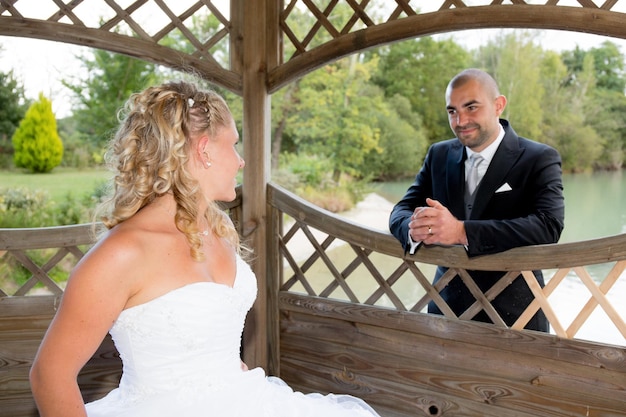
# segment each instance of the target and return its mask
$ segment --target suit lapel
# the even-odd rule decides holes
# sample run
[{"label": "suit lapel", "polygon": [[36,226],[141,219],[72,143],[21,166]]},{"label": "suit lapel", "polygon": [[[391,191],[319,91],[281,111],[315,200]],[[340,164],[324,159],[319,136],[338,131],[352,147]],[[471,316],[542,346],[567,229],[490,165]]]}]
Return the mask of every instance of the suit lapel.
[{"label": "suit lapel", "polygon": [[523,151],[519,146],[518,136],[509,125],[505,125],[505,135],[477,189],[471,215],[471,219],[480,219],[489,201],[493,196],[498,188],[504,184],[504,180],[508,173],[516,162]]},{"label": "suit lapel", "polygon": [[449,204],[448,209],[453,215],[459,219],[465,219],[464,195],[465,185],[464,163],[465,159],[465,149],[461,142],[458,142],[450,148],[450,154],[447,160],[446,175],[449,177],[445,180],[448,185],[448,200]]}]

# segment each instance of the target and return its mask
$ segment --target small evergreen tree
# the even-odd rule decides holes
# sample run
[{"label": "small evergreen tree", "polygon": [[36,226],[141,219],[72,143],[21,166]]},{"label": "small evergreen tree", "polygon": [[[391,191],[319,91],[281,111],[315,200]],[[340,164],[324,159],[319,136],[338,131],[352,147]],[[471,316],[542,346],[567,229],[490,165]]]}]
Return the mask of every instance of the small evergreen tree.
[{"label": "small evergreen tree", "polygon": [[13,154],[13,148],[11,139],[19,123],[24,117],[27,107],[23,86],[15,76],[12,70],[6,73],[0,71],[0,168],[5,169],[10,168]]},{"label": "small evergreen tree", "polygon": [[36,173],[42,173],[49,172],[61,163],[63,152],[63,145],[57,131],[57,125],[50,101],[40,92],[39,100],[32,104],[27,111],[24,118],[15,132],[12,139],[14,150],[14,162],[16,166],[28,169]]}]

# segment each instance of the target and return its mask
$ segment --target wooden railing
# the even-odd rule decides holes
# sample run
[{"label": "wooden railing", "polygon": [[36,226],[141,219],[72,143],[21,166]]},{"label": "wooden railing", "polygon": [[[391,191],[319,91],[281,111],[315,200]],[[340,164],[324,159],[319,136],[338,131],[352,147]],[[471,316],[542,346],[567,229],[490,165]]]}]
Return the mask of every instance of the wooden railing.
[{"label": "wooden railing", "polygon": [[[619,312],[617,306],[623,305],[623,296],[611,291],[619,281],[622,286],[626,279],[626,234],[582,242],[518,248],[503,253],[469,259],[462,247],[423,247],[413,256],[405,256],[396,239],[389,234],[347,221],[339,216],[322,210],[283,190],[275,187],[270,189],[271,203],[285,217],[286,231],[277,231],[279,251],[285,267],[276,272],[282,275],[280,290],[325,298],[333,298],[362,304],[386,306],[402,311],[424,312],[427,304],[433,299],[448,319],[457,317],[438,294],[442,288],[458,275],[470,289],[477,301],[457,318],[470,319],[484,309],[497,326],[507,327],[490,302],[521,273],[535,296],[535,300],[511,328],[520,330],[540,308],[544,311],[555,334],[565,338],[574,338],[596,307],[603,309],[607,317],[626,341],[626,327],[624,314]],[[577,313],[569,325],[564,324],[549,297],[558,293],[559,287],[566,283],[566,277],[570,280],[579,280],[590,293],[586,303],[571,307]],[[484,294],[470,276],[470,270],[497,270],[506,273]],[[433,265],[449,266],[448,271],[437,284],[432,285]],[[592,278],[588,268],[601,264],[608,270],[605,276]],[[547,284],[543,289],[539,287],[532,270],[543,269]],[[342,259],[336,262],[332,259],[340,246],[346,248],[338,254]]]},{"label": "wooden railing", "polygon": [[[467,1],[461,0],[416,1],[402,0],[380,2],[328,1],[323,7],[312,1],[285,1],[279,17],[279,24],[283,41],[282,50],[285,56],[280,57],[282,64],[270,69],[268,76],[269,91],[276,91],[290,82],[327,63],[355,52],[396,41],[441,33],[475,29],[496,28],[553,29],[582,32],[624,38],[626,33],[622,30],[624,15],[624,0],[592,1],[587,0],[567,1],[554,0],[539,2],[516,0],[508,2],[488,0]],[[301,19],[300,15],[307,15],[309,19]],[[315,22],[307,26],[306,21]]]},{"label": "wooden railing", "polygon": [[[58,296],[62,295],[64,282],[71,269],[97,239],[97,234],[103,230],[103,224],[83,224],[77,225],[36,228],[20,228],[0,229],[0,297],[17,296],[35,295],[50,294]],[[241,233],[241,188],[237,187],[237,199],[228,203],[221,203],[221,207],[227,211],[237,228]],[[26,269],[31,275],[21,283],[14,278],[17,269]],[[57,272],[63,279],[55,281],[51,275],[55,268],[61,269]]]},{"label": "wooden railing", "polygon": [[[96,227],[91,224],[27,229],[16,228],[12,229],[0,229],[0,258],[4,267],[0,276],[2,287],[0,287],[0,297],[13,296],[27,296],[31,290],[36,288],[43,289],[43,293],[60,296],[63,291],[59,282],[55,282],[50,276],[52,270],[63,263],[66,269],[65,278],[70,268],[80,259],[95,240]],[[10,275],[15,275],[15,268],[24,268],[32,274],[22,284],[13,279]],[[37,256],[33,253],[38,250]]]},{"label": "wooden railing", "polygon": [[[78,225],[28,229],[0,229],[0,416],[23,417],[34,417],[38,415],[32,396],[28,379],[28,374],[39,345],[58,306],[70,271],[96,240],[96,232],[102,225],[83,224]],[[107,336],[95,354],[82,370],[78,379],[84,401],[91,401],[101,397],[118,385],[121,372],[121,362],[111,339]],[[236,201],[223,205],[236,225],[240,227],[241,211],[241,193],[239,189]]]},{"label": "wooden railing", "polygon": [[[348,393],[364,398],[385,417],[431,416],[506,417],[557,416],[626,416],[626,351],[623,303],[624,268],[626,257],[626,235],[577,243],[520,248],[496,255],[468,259],[463,248],[423,247],[413,256],[405,256],[399,244],[389,233],[351,222],[316,207],[280,188],[269,185],[270,253],[277,250],[269,275],[278,277],[271,290],[270,298],[279,311],[271,311],[268,327],[272,357],[270,372],[281,375],[295,390]],[[431,284],[436,264],[450,267],[447,281],[458,274],[468,286],[474,284],[467,270],[498,270],[507,272],[503,278],[484,294],[475,288],[477,302],[464,314],[456,318],[438,295],[440,286]],[[529,272],[541,268],[549,281],[545,288],[532,287],[536,300],[512,328],[506,328],[488,302],[509,283],[508,278],[523,273],[528,284],[536,282]],[[600,343],[576,338],[578,331],[593,309],[599,307],[608,313],[602,324],[616,327],[616,343]],[[567,327],[554,306],[566,281],[580,280],[589,291],[588,299],[568,308],[576,310],[576,317]],[[545,310],[556,335],[517,329],[538,308]],[[421,313],[430,299],[438,301],[446,317]],[[481,309],[489,310],[496,324],[485,324],[469,320]],[[604,278],[592,279],[589,270],[600,266],[608,272]]]},{"label": "wooden railing", "polygon": [[[626,256],[626,235],[576,243],[521,248],[498,254],[469,260],[462,248],[424,247],[414,256],[405,256],[396,240],[388,233],[360,225],[318,208],[279,187],[268,184],[270,247],[269,287],[267,332],[272,359],[267,372],[279,375],[299,391],[344,392],[363,397],[385,416],[446,416],[462,410],[466,416],[496,416],[567,415],[586,415],[580,407],[587,407],[589,415],[610,416],[626,415],[626,357],[625,343],[604,344],[575,339],[578,331],[589,317],[592,310],[601,308],[622,337],[626,333],[620,295],[614,293],[618,285],[623,285]],[[17,259],[32,275],[12,290],[3,285],[0,300],[0,408],[19,416],[36,416],[27,377],[33,356],[59,301],[63,285],[50,277],[54,268],[75,263],[93,242],[92,225],[35,229],[0,229],[0,268]],[[537,300],[526,310],[525,317],[541,308],[546,312],[556,336],[517,329],[524,320],[509,329],[495,317],[495,325],[472,322],[469,318],[481,309],[488,309],[496,291],[477,292],[477,302],[462,317],[454,317],[437,294],[440,288],[431,284],[435,264],[449,266],[452,274],[461,276],[469,286],[473,282],[467,270],[499,270],[508,272],[496,286],[498,291],[508,283],[508,275],[523,273],[531,284],[530,270],[543,269],[548,278],[546,288],[532,288]],[[78,377],[86,400],[94,399],[116,386],[122,368],[112,343],[108,338]],[[567,279],[579,279],[589,291],[589,298],[576,307],[576,318],[567,326],[558,315],[552,300]],[[438,300],[446,317],[421,313],[430,299]],[[241,197],[227,207],[236,224],[241,218]],[[598,280],[588,270],[595,265],[603,265],[608,272]],[[45,248],[47,258],[35,253]]]},{"label": "wooden railing", "polygon": [[[593,1],[589,0],[537,2],[522,0],[508,2],[496,1],[432,0],[427,2],[412,0],[380,1],[329,0],[324,6],[315,1],[269,0],[260,4],[268,16],[264,30],[270,46],[267,85],[272,93],[290,82],[327,63],[352,53],[400,40],[467,29],[502,28],[531,28],[576,31],[623,38],[624,0]],[[150,61],[172,68],[194,71],[206,79],[237,93],[243,93],[243,60],[244,8],[251,6],[245,0],[215,1],[134,1],[106,0],[96,12],[84,1],[61,2],[54,0],[40,0],[41,7],[30,7],[27,0],[0,1],[0,35],[45,39],[104,49]],[[186,23],[192,16],[211,17],[216,24],[214,30],[194,33]],[[171,35],[178,40],[165,46],[163,40]]]}]

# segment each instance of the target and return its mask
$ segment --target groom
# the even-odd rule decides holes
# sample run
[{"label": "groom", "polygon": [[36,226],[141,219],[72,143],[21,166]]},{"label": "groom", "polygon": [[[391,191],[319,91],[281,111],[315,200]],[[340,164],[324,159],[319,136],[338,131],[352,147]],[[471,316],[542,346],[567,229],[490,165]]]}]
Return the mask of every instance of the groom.
[{"label": "groom", "polygon": [[[467,69],[455,76],[448,84],[445,95],[450,127],[457,137],[434,144],[430,147],[420,171],[402,199],[396,204],[391,213],[389,223],[390,230],[407,252],[413,254],[421,244],[464,245],[469,257],[500,252],[519,246],[556,243],[564,226],[564,205],[560,154],[556,150],[546,145],[518,136],[508,122],[500,117],[507,103],[506,97],[500,94],[496,81],[486,72],[476,69]],[[534,298],[521,275],[492,301],[493,306],[508,326],[512,325]],[[441,295],[458,317],[476,301],[458,275],[442,290]],[[468,271],[483,292],[487,291],[505,272]],[[524,328],[547,332],[550,324],[540,310]],[[491,322],[486,313],[482,311],[472,320]],[[428,313],[443,314],[432,301],[428,307]],[[447,268],[438,267],[434,282],[439,280]],[[544,282],[541,271],[533,271],[539,283],[543,288]]]}]

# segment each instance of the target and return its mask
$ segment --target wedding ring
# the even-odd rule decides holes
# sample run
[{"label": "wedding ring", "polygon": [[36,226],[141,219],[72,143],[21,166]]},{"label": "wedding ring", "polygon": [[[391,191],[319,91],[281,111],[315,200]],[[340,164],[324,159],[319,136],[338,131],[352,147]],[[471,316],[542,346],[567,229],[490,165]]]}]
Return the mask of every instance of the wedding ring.
[{"label": "wedding ring", "polygon": [[430,224],[428,227],[428,234],[432,235],[432,230]]}]

